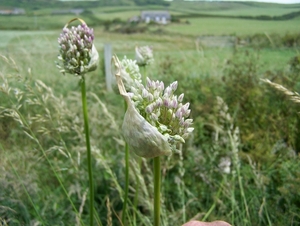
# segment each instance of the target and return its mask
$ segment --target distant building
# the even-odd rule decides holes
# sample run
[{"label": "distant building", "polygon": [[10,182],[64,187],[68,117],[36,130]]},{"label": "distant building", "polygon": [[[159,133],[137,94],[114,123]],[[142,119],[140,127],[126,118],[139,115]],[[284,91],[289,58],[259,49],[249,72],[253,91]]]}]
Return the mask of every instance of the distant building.
[{"label": "distant building", "polygon": [[20,8],[14,8],[12,9],[0,9],[0,15],[24,15],[26,13],[24,9]]},{"label": "distant building", "polygon": [[151,21],[153,21],[162,24],[166,24],[170,22],[171,18],[171,16],[168,11],[142,11],[140,16],[142,21],[148,23]]}]

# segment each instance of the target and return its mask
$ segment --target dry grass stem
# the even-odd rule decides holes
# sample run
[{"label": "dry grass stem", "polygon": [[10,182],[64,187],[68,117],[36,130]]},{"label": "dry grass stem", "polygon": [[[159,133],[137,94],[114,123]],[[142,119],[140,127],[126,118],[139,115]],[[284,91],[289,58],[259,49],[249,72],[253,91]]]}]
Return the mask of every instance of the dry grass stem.
[{"label": "dry grass stem", "polygon": [[261,81],[262,81],[269,84],[270,85],[276,89],[280,91],[284,94],[290,97],[290,101],[291,100],[294,102],[299,104],[300,102],[300,95],[299,93],[288,90],[288,89],[281,85],[270,81],[271,80],[265,79],[261,79]]}]

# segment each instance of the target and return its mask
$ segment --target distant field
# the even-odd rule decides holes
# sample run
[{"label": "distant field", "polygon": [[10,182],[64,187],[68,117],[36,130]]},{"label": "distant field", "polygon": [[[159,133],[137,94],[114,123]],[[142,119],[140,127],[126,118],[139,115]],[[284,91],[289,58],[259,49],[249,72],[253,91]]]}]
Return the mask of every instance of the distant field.
[{"label": "distant field", "polygon": [[139,16],[140,14],[140,10],[132,10],[119,12],[99,12],[99,10],[94,10],[94,13],[96,17],[101,19],[104,20],[111,20],[116,18],[121,19],[126,21],[130,18],[134,16]]},{"label": "distant field", "polygon": [[296,18],[292,20],[280,21],[274,21],[252,20],[241,19],[221,18],[191,18],[186,20],[188,24],[184,23],[176,24],[171,24],[165,27],[166,30],[170,32],[174,32],[189,35],[252,35],[258,33],[276,33],[280,34],[291,33],[295,33],[299,31],[300,18]]},{"label": "distant field", "polygon": [[286,5],[281,4],[263,3],[229,2],[173,2],[170,7],[172,10],[185,13],[196,13],[218,15],[243,16],[257,16],[261,15],[274,16],[278,16],[286,14],[300,10],[300,4]]},{"label": "distant field", "polygon": [[[28,16],[24,15],[25,16],[22,15],[18,16],[0,16],[0,30],[47,30],[62,27],[71,19],[75,17],[77,17],[73,15],[59,15],[55,16],[47,15],[38,15],[36,16],[32,15]],[[91,22],[87,16],[85,19],[87,23]]]},{"label": "distant field", "polygon": [[[231,47],[203,48],[197,49],[195,43],[196,39],[192,37],[172,36],[165,35],[155,36],[151,36],[144,34],[121,35],[116,33],[108,33],[96,28],[95,31],[95,45],[99,52],[101,58],[103,59],[103,48],[105,43],[111,43],[114,53],[120,56],[126,55],[129,57],[134,57],[134,47],[137,45],[151,45],[154,51],[157,60],[156,64],[160,64],[163,59],[169,58],[174,59],[175,64],[179,64],[183,58],[185,63],[180,66],[187,69],[184,74],[194,76],[204,75],[215,76],[219,76],[228,59],[232,56],[234,49]],[[58,78],[62,76],[55,67],[55,63],[58,52],[58,45],[57,40],[60,30],[54,30],[52,31],[2,31],[0,38],[0,55],[9,56],[16,60],[21,67],[21,71],[27,74],[28,68],[31,68],[34,77],[42,79],[51,83],[56,83]],[[297,50],[292,48],[280,48],[278,49],[263,49],[259,51],[261,62],[261,70],[277,70],[285,66],[292,57],[297,54]],[[68,81],[66,76],[61,81],[60,89],[71,85],[63,81]],[[154,68],[152,73],[156,73]]]},{"label": "distant field", "polygon": [[[106,7],[91,9],[93,16],[87,14],[81,17],[89,24],[92,24],[95,31],[95,43],[99,52],[102,52],[105,43],[111,43],[113,47],[114,52],[121,55],[133,56],[133,50],[136,45],[149,45],[153,47],[156,54],[163,58],[167,56],[182,57],[189,59],[194,57],[198,59],[195,67],[188,66],[185,68],[200,68],[204,74],[218,74],[224,64],[225,60],[231,56],[233,49],[220,47],[218,48],[205,48],[197,52],[195,42],[198,36],[205,35],[216,35],[251,36],[255,34],[270,35],[274,33],[284,36],[287,32],[293,34],[299,32],[300,17],[289,20],[277,21],[250,20],[233,18],[221,18],[195,17],[182,19],[179,23],[172,23],[165,26],[153,25],[149,27],[149,32],[132,34],[122,34],[114,32],[105,32],[103,26],[98,24],[98,20],[111,20],[118,18],[124,21],[131,17],[139,14],[143,7]],[[1,31],[0,40],[0,54],[8,55],[19,59],[26,70],[31,67],[37,72],[46,70],[51,74],[57,74],[57,70],[54,65],[57,54],[57,37],[65,23],[74,17],[73,15],[62,15],[50,16],[51,9],[43,9],[36,12],[30,16],[0,16],[0,27],[7,29]],[[176,15],[191,13],[208,13],[222,15],[237,15],[241,14],[254,16],[263,13],[266,15],[282,15],[300,9],[300,4],[296,5],[261,4],[231,3],[209,3],[201,2],[189,3],[173,2],[169,8],[171,14]],[[285,49],[281,48],[276,50],[265,49],[260,52],[265,69],[272,68],[270,69],[279,68],[286,64],[291,57],[297,53],[295,49]],[[36,31],[23,31],[15,30],[15,28],[28,29],[36,29]],[[160,9],[156,5],[150,9]],[[54,80],[50,76],[49,80]],[[21,59],[27,59],[25,62]],[[150,32],[157,32],[154,34]]]},{"label": "distant field", "polygon": [[[104,7],[86,9],[93,13],[87,13],[80,16],[89,24],[93,24],[93,27],[103,26],[103,21],[111,21],[115,19],[119,19],[125,23],[128,19],[134,16],[138,16],[142,10],[168,10],[174,16],[185,16],[179,21],[182,23],[173,23],[167,26],[152,26],[149,30],[155,30],[158,28],[166,31],[195,36],[200,35],[226,35],[230,34],[243,35],[251,35],[257,33],[294,33],[298,31],[299,27],[300,18],[298,17],[288,20],[257,20],[234,18],[225,18],[227,17],[250,16],[250,17],[261,16],[280,16],[300,11],[300,4],[287,5],[279,4],[255,3],[213,2],[181,2],[173,1],[169,7],[153,6],[142,7],[136,6],[128,7]],[[40,9],[30,12],[25,16],[0,16],[0,30],[41,30],[58,29],[63,26],[66,22],[76,15],[53,15],[51,14],[54,9]],[[205,17],[202,15],[211,15],[217,17]]]}]

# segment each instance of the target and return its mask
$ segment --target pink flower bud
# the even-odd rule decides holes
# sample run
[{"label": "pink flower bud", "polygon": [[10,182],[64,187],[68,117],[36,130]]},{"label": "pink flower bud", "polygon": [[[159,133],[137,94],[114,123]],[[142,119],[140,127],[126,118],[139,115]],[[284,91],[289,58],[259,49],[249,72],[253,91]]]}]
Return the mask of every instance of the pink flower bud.
[{"label": "pink flower bud", "polygon": [[178,102],[182,102],[184,97],[184,96],[183,92],[178,98]]},{"label": "pink flower bud", "polygon": [[149,93],[148,92],[145,88],[144,88],[142,92],[142,96],[143,98],[147,98]]},{"label": "pink flower bud", "polygon": [[176,90],[178,86],[178,82],[176,81],[174,82],[170,85],[170,86],[173,91],[175,91]]},{"label": "pink flower bud", "polygon": [[175,98],[173,99],[172,99],[171,103],[171,107],[175,109],[177,108],[178,104],[177,99]]},{"label": "pink flower bud", "polygon": [[92,33],[92,29],[88,28],[85,23],[85,25],[79,25],[76,27],[72,26],[70,29],[67,27],[72,21],[77,20],[83,23],[81,19],[76,18],[76,19],[70,21],[63,29],[58,39],[58,42],[60,46],[60,54],[58,58],[61,64],[58,63],[58,68],[64,68],[63,73],[69,73],[77,75],[82,75],[97,68],[99,58],[98,53],[95,48],[92,41],[90,33]]}]

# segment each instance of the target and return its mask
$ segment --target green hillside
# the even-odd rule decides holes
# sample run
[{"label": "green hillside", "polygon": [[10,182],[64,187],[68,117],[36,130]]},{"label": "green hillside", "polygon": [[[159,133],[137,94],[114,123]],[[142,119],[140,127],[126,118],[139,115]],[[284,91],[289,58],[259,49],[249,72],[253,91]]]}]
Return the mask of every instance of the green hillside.
[{"label": "green hillside", "polygon": [[[196,36],[199,35],[246,35],[260,33],[279,33],[283,34],[288,33],[295,33],[299,28],[300,4],[285,5],[281,4],[234,2],[194,2],[176,1],[170,2],[168,6],[164,6],[156,4],[142,6],[128,0],[122,0],[86,2],[65,2],[36,0],[18,1],[14,0],[10,1],[1,1],[0,8],[14,7],[23,7],[26,11],[26,15],[0,15],[0,30],[47,30],[60,29],[64,22],[79,16],[85,20],[91,26],[110,31],[114,31],[126,33],[132,33],[141,32],[145,33],[176,34]],[[165,10],[169,11],[172,17],[172,23],[166,26],[162,26],[153,24],[147,25],[142,23],[138,24],[132,24],[128,23],[128,19],[135,16],[139,16],[142,10]],[[72,13],[56,14],[55,12],[61,10],[69,10],[75,8],[79,8],[85,11],[79,15]]]},{"label": "green hillside", "polygon": [[167,3],[162,0],[102,0],[88,1],[84,0],[78,1],[66,0],[68,1],[62,0],[8,0],[2,0],[0,4],[0,7],[21,7],[25,8],[29,10],[33,10],[42,8],[46,8],[69,7],[81,7],[85,8],[94,7],[117,6],[121,6],[144,5],[153,4],[156,5],[163,5],[165,6],[169,4]]}]

